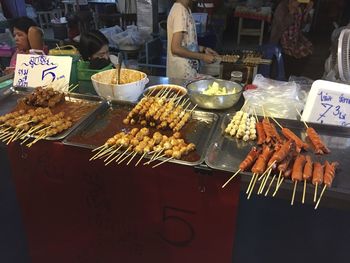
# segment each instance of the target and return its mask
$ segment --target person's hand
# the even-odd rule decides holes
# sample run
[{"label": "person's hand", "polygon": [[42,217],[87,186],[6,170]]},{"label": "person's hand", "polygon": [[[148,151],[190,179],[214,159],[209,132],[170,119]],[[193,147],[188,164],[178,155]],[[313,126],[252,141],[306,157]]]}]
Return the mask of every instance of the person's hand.
[{"label": "person's hand", "polygon": [[207,47],[205,48],[204,49],[204,53],[206,54],[210,54],[216,56],[218,56],[218,53],[212,49]]},{"label": "person's hand", "polygon": [[216,58],[215,55],[206,53],[204,53],[202,54],[202,58],[201,60],[208,64],[210,64],[216,62]]}]

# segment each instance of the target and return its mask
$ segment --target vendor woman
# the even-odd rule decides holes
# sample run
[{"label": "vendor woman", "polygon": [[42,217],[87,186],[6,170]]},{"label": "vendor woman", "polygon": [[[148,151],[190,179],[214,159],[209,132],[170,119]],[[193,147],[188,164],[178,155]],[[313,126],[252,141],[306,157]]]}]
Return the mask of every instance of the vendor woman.
[{"label": "vendor woman", "polygon": [[191,79],[196,77],[199,67],[199,60],[200,60],[206,63],[214,63],[218,54],[210,48],[198,46],[195,24],[190,8],[193,0],[176,0],[170,11],[167,21],[167,35],[168,39],[167,54],[167,76],[169,77],[185,79]]},{"label": "vendor woman", "polygon": [[88,32],[82,33],[79,44],[79,51],[84,61],[90,61],[90,69],[100,69],[110,64],[108,40],[99,30],[93,30]]},{"label": "vendor woman", "polygon": [[10,68],[8,68],[8,72],[14,69],[16,65],[17,54],[28,54],[31,49],[36,50],[44,50],[45,53],[47,53],[47,47],[45,52],[45,48],[43,40],[43,33],[42,29],[38,27],[36,23],[31,19],[27,17],[20,17],[12,20],[12,31],[16,46],[16,50],[11,59]]}]

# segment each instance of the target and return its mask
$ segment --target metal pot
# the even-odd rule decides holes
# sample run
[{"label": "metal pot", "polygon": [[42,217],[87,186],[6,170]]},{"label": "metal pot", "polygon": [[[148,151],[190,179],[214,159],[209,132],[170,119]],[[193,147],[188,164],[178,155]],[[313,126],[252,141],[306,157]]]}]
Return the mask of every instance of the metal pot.
[{"label": "metal pot", "polygon": [[[235,105],[239,100],[242,94],[242,90],[243,90],[242,86],[238,83],[232,81],[217,79],[208,79],[204,80],[200,80],[192,82],[187,85],[188,94],[192,102],[196,104],[200,107],[206,109],[226,109],[231,107]],[[213,84],[213,82],[217,82],[221,87],[226,87],[227,91],[227,95],[206,95],[202,93],[208,88],[208,86]]]}]

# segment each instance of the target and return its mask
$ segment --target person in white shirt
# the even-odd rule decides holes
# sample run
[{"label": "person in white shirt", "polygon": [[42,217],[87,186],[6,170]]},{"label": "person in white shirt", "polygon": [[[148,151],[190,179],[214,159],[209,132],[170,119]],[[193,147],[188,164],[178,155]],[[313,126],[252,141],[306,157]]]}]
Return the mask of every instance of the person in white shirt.
[{"label": "person in white shirt", "polygon": [[195,23],[191,13],[190,6],[193,0],[176,0],[170,11],[167,21],[167,35],[168,39],[167,54],[167,76],[169,77],[185,79],[191,79],[196,78],[199,67],[199,59],[206,63],[214,63],[218,54],[210,48],[201,46],[198,46]]}]

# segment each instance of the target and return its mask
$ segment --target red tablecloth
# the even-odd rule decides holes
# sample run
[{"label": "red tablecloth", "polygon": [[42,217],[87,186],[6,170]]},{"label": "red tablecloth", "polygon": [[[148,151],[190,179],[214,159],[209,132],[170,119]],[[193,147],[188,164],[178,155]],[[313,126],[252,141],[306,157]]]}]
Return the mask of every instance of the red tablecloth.
[{"label": "red tablecloth", "polygon": [[15,143],[8,148],[18,198],[26,231],[32,263],[123,262],[152,262],[156,263],[173,262],[213,262],[228,263],[232,261],[232,253],[239,193],[238,179],[223,191],[221,187],[228,175],[217,171],[211,175],[203,175],[194,172],[194,168],[168,163],[153,169],[148,166],[104,166],[102,161],[89,162],[90,151],[51,142],[40,142],[28,149]]}]

